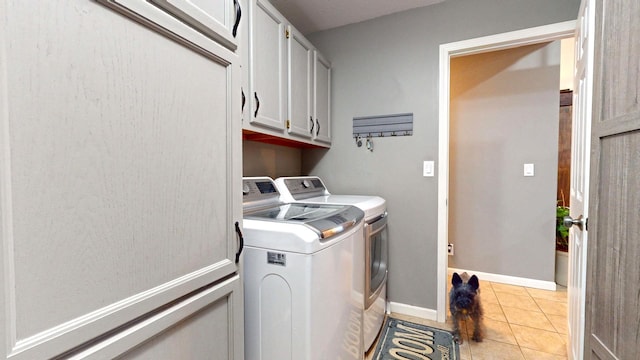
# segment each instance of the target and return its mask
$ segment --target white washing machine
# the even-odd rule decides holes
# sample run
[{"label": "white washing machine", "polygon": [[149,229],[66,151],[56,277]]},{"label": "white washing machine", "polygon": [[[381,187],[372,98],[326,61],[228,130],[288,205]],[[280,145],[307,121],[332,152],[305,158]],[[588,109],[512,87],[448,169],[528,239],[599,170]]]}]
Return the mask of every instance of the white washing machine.
[{"label": "white washing machine", "polygon": [[360,329],[362,325],[362,314],[354,292],[363,287],[364,270],[363,211],[354,206],[298,203],[283,203],[272,179],[265,177],[243,178],[243,226],[244,238],[243,267],[245,310],[245,357],[252,360],[286,360],[363,359]]},{"label": "white washing machine", "polygon": [[382,327],[386,311],[386,293],[388,250],[388,241],[386,200],[378,196],[346,195],[334,195],[330,193],[320,178],[316,176],[303,176],[299,177],[282,177],[274,180],[284,202],[298,202],[322,204],[343,204],[356,206],[365,212],[364,236],[365,244],[365,285],[362,298],[363,316],[363,339],[365,352],[370,349]]}]

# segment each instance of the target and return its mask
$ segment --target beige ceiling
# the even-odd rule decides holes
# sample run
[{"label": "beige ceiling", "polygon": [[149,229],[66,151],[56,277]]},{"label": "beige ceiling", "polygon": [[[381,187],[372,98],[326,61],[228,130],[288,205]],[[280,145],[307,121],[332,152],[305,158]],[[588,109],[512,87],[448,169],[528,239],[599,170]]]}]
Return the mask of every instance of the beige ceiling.
[{"label": "beige ceiling", "polygon": [[446,0],[269,0],[299,31],[305,34],[359,22],[389,14],[438,3]]}]

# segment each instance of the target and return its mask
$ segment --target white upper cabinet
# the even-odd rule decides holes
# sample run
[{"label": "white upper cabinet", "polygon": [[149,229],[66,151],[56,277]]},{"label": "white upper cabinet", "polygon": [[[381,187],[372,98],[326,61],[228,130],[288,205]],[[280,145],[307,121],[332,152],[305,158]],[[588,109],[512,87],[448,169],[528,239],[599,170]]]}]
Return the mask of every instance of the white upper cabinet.
[{"label": "white upper cabinet", "polygon": [[250,91],[247,95],[249,105],[247,109],[250,113],[248,117],[250,124],[282,131],[285,127],[286,107],[286,75],[285,29],[286,31],[285,18],[266,0],[252,0],[250,8],[249,39],[249,67],[248,71]]},{"label": "white upper cabinet", "polygon": [[321,54],[315,51],[314,64],[315,69],[314,76],[314,120],[315,124],[314,133],[314,140],[329,144],[331,143],[330,95],[331,83],[331,65]]},{"label": "white upper cabinet", "polygon": [[288,113],[288,133],[310,139],[314,136],[315,123],[312,112],[313,110],[313,69],[314,53],[313,46],[294,28],[290,26],[288,28],[288,73],[288,96],[289,100]]},{"label": "white upper cabinet", "polygon": [[247,104],[243,109],[243,125],[245,139],[278,143],[294,146],[312,146],[329,147],[331,143],[330,132],[330,63],[318,53],[317,49],[266,0],[250,0],[248,21],[249,37],[245,40],[249,50],[243,61],[246,68],[243,73],[248,74],[248,82],[242,85]]}]

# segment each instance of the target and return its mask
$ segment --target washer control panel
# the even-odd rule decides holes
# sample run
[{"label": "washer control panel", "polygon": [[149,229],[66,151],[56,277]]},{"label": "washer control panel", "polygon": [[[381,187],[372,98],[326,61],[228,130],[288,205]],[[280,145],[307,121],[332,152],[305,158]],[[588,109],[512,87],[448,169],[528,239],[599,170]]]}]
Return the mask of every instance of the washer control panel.
[{"label": "washer control panel", "polygon": [[243,207],[245,208],[265,205],[275,203],[279,203],[280,193],[279,193],[273,180],[268,177],[244,177],[242,186],[243,200]]}]

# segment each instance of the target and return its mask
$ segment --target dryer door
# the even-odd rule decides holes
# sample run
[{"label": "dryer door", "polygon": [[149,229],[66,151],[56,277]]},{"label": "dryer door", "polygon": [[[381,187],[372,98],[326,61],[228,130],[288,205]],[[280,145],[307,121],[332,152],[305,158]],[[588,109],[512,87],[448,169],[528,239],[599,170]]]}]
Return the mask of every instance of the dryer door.
[{"label": "dryer door", "polygon": [[365,280],[366,298],[365,309],[369,308],[379,295],[386,281],[387,275],[388,247],[387,212],[370,222],[365,223],[366,251],[366,269]]}]

